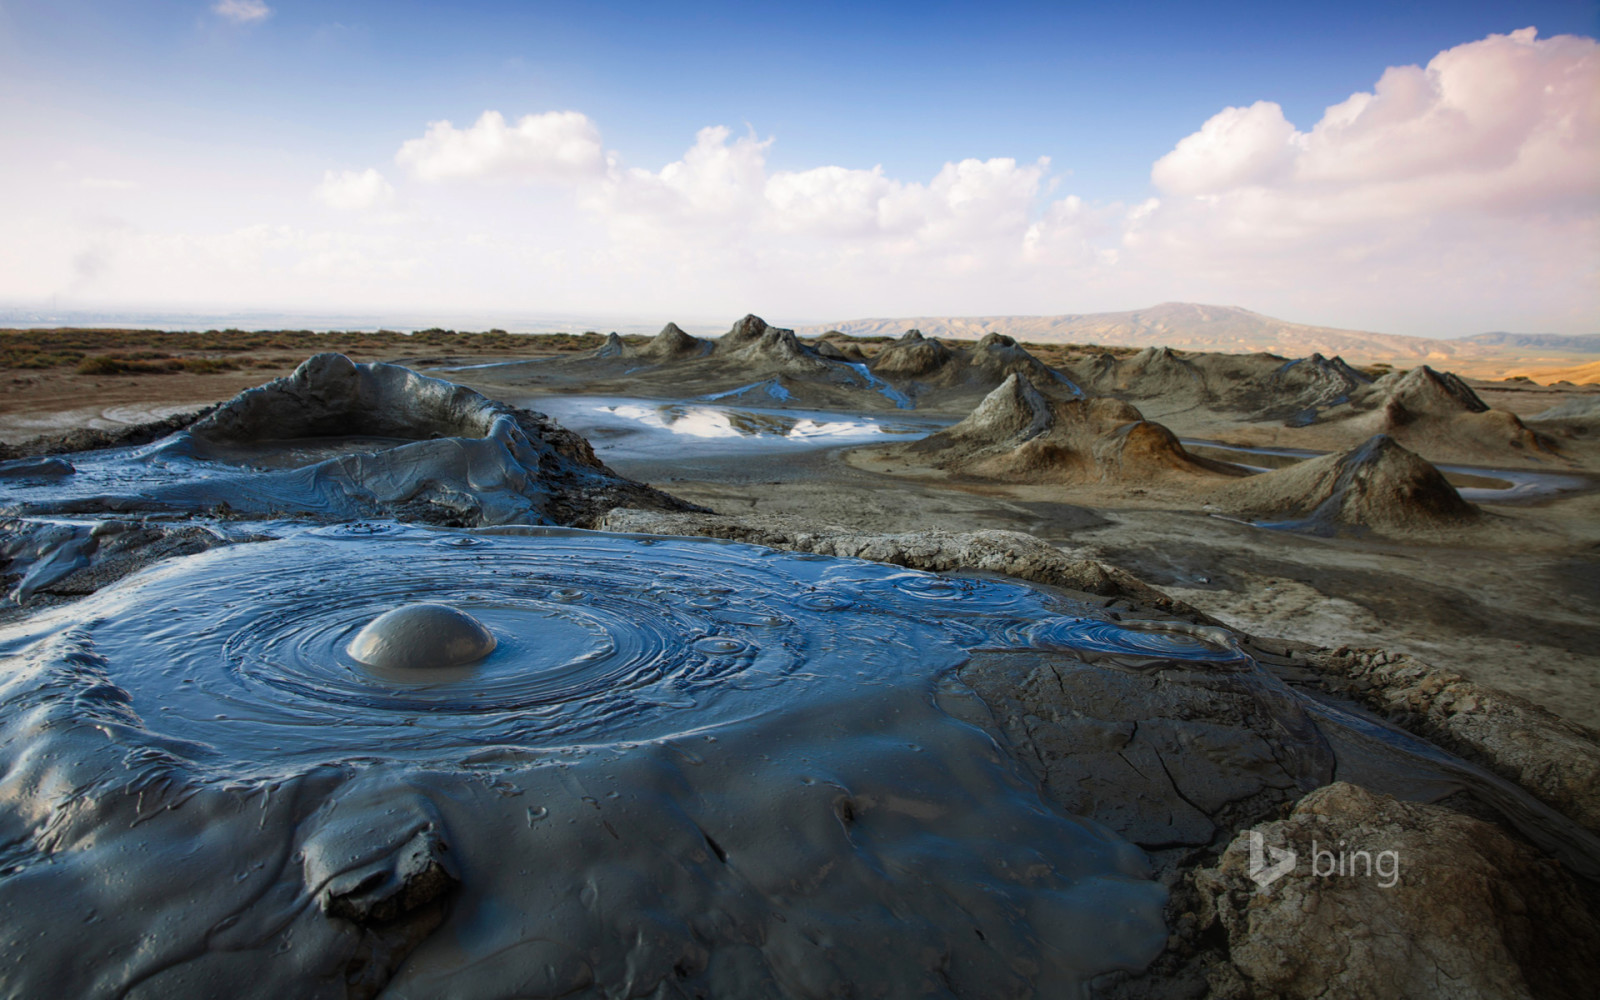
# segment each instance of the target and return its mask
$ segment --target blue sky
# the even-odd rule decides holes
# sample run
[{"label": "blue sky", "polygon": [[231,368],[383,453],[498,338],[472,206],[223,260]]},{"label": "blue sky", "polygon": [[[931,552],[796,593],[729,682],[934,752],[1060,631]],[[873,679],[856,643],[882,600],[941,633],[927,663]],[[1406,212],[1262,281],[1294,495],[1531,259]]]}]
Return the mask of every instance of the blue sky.
[{"label": "blue sky", "polygon": [[[1133,307],[1165,299],[1230,301],[1289,318],[1438,336],[1487,329],[1597,328],[1595,184],[1522,171],[1422,213],[1398,208],[1386,192],[1411,167],[1377,164],[1342,176],[1344,214],[1317,221],[1330,196],[1310,162],[1272,169],[1243,141],[1305,144],[1325,109],[1372,90],[1389,67],[1427,66],[1438,54],[1536,25],[1537,39],[1522,41],[1549,78],[1588,83],[1598,78],[1589,49],[1569,45],[1531,51],[1556,35],[1594,38],[1596,4],[554,4],[0,1],[0,230],[14,258],[0,257],[0,303],[34,305],[730,316],[763,308],[798,321],[933,312],[1075,312]],[[422,160],[397,161],[398,149],[444,119],[465,131],[487,110],[512,123],[561,110],[583,115],[582,129],[611,157],[579,177],[537,167],[537,154],[429,180]],[[685,194],[671,169],[712,125],[728,128],[729,177],[716,183],[765,187],[743,214],[722,212],[716,197]],[[1275,104],[1277,119],[1265,111],[1190,148],[1252,164],[1209,187],[1192,179],[1216,166],[1169,164],[1165,188],[1151,176],[1156,163],[1226,110]],[[1506,88],[1549,87],[1545,77],[1467,49],[1457,79],[1506,73]],[[1593,152],[1593,100],[1539,110],[1552,129],[1576,128],[1564,141]],[[821,220],[813,209],[843,197],[871,199],[878,222]],[[981,185],[939,187],[940,172],[965,160],[998,166]],[[1467,158],[1502,134],[1493,130],[1441,139]],[[951,203],[1012,222],[987,226],[950,221]],[[1482,116],[1448,106],[1414,108],[1417,122]],[[1305,211],[1295,233],[1262,231],[1260,219]],[[1552,259],[1517,263],[1518,248],[1564,241]],[[1359,297],[1318,285],[1318,264],[1338,261],[1336,278]],[[1230,232],[1223,255],[1196,252],[1207,232]],[[773,209],[781,188],[805,218]],[[1539,135],[1512,128],[1514,139],[1542,151]],[[1321,154],[1317,164],[1350,159],[1353,147]],[[152,273],[152,255],[173,261],[165,277]],[[1535,114],[1510,91],[1493,99]],[[1300,271],[1285,268],[1286,252],[1302,252]]]}]

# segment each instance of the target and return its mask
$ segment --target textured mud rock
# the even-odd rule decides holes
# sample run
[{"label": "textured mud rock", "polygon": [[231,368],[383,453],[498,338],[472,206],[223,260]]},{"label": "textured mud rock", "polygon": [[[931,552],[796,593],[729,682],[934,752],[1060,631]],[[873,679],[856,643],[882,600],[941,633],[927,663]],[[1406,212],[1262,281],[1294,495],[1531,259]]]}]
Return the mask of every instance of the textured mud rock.
[{"label": "textured mud rock", "polygon": [[883,347],[870,363],[871,370],[882,376],[904,379],[926,379],[939,373],[958,360],[956,354],[939,340],[924,338],[920,331],[914,329],[908,331],[897,340]]},{"label": "textured mud rock", "polygon": [[1594,833],[1600,834],[1600,734],[1561,718],[1521,698],[1468,681],[1459,674],[1437,668],[1408,655],[1343,647],[1303,654],[1306,661],[1332,680],[1335,691],[1355,698],[1407,728],[1515,782]]},{"label": "textured mud rock", "polygon": [[832,366],[812,348],[801,342],[791,330],[769,326],[759,316],[747,315],[733,326],[731,330],[716,341],[713,353],[720,359],[731,359],[767,365],[777,365],[788,372],[818,372],[827,370]]},{"label": "textured mud rock", "polygon": [[616,332],[607,333],[605,341],[602,346],[591,352],[586,356],[593,359],[607,359],[624,357],[627,352],[627,346]]},{"label": "textured mud rock", "polygon": [[1280,420],[1292,426],[1312,422],[1320,411],[1346,402],[1372,380],[1336,356],[1329,360],[1319,353],[1313,353],[1310,357],[1286,361],[1274,355],[1253,355],[1242,357],[1214,354],[1201,356],[1194,361],[1204,373],[1208,385],[1220,386],[1219,406],[1263,420]]},{"label": "textured mud rock", "polygon": [[1387,375],[1352,395],[1348,404],[1330,409],[1319,416],[1318,421],[1348,421],[1362,430],[1390,435],[1412,450],[1432,460],[1488,461],[1511,458],[1535,459],[1556,457],[1557,447],[1553,439],[1530,429],[1513,413],[1489,408],[1463,380],[1451,373],[1441,373],[1425,365],[1407,372]]},{"label": "textured mud rock", "polygon": [[231,542],[228,537],[203,525],[144,523],[121,520],[103,520],[90,523],[44,522],[21,519],[0,519],[0,579],[4,584],[7,600],[26,605],[38,595],[73,596],[89,593],[148,564],[171,556],[191,554]]},{"label": "textured mud rock", "polygon": [[862,362],[866,360],[866,356],[859,345],[840,335],[836,338],[825,337],[815,342],[815,348],[821,356],[834,360],[849,362]]},{"label": "textured mud rock", "polygon": [[1043,396],[1023,374],[1012,374],[982,401],[967,418],[952,427],[908,446],[910,452],[928,457],[936,467],[953,472],[1015,482],[1137,482],[1174,474],[1205,475],[1223,472],[1221,464],[1190,456],[1167,428],[1144,420],[1137,409],[1120,400],[1097,398],[1060,401]]},{"label": "textured mud rock", "polygon": [[1270,353],[1242,354],[1200,353],[1181,356],[1169,348],[1152,346],[1124,359],[1106,353],[1071,366],[1071,370],[1089,392],[1125,399],[1158,401],[1163,410],[1203,408],[1246,414],[1250,419],[1280,421],[1293,425],[1309,423],[1321,411],[1344,403],[1372,382],[1338,357],[1329,359],[1318,353],[1293,361]]},{"label": "textured mud rock", "polygon": [[1332,779],[1335,759],[1325,740],[1288,691],[1245,661],[1229,665],[1153,661],[1139,668],[1108,672],[1066,659],[1024,654],[976,656],[960,675],[994,711],[995,717],[1050,796],[1071,813],[1093,817],[1149,851],[1203,847],[1221,831],[1236,829]]},{"label": "textured mud rock", "polygon": [[[1338,1000],[1377,997],[1431,997],[1467,1000],[1510,998],[1578,998],[1590,996],[1600,972],[1600,926],[1561,867],[1512,840],[1493,825],[1435,806],[1400,802],[1347,783],[1336,783],[1304,797],[1287,820],[1266,823],[1234,839],[1217,866],[1194,875],[1202,904],[1200,921],[1225,931],[1232,965],[1216,970],[1213,995],[1231,998]],[[1394,878],[1386,858],[1369,878],[1363,859],[1351,859],[1360,875],[1312,875],[1313,851],[1348,854],[1356,850],[1397,852]],[[1252,833],[1265,845],[1296,852],[1296,867],[1262,889],[1248,877]],[[1336,857],[1323,857],[1322,871],[1337,863]]]},{"label": "textured mud rock", "polygon": [[715,344],[693,337],[682,330],[674,323],[669,322],[657,335],[644,345],[631,350],[631,356],[659,362],[672,361],[702,356],[710,352]]},{"label": "textured mud rock", "polygon": [[1130,399],[1146,399],[1160,397],[1168,401],[1181,400],[1193,404],[1209,399],[1204,378],[1194,364],[1180,357],[1167,346],[1145,348],[1130,357],[1120,359],[1110,354],[1102,354],[1073,368],[1072,373],[1087,393]]},{"label": "textured mud rock", "polygon": [[722,538],[789,550],[878,561],[931,572],[970,570],[993,572],[1102,597],[1125,598],[1201,620],[1205,617],[1158,591],[1123,570],[1095,560],[1075,560],[1045,542],[1021,532],[994,530],[967,532],[926,531],[897,534],[865,533],[845,527],[782,517],[737,518],[705,513],[680,513],[618,508],[604,516],[596,527],[611,531]]},{"label": "textured mud rock", "polygon": [[1210,503],[1246,518],[1296,524],[1310,530],[1329,531],[1344,527],[1369,527],[1396,530],[1457,526],[1477,520],[1478,511],[1461,497],[1437,469],[1385,435],[1377,435],[1358,446],[1229,484],[1211,495]]},{"label": "textured mud rock", "polygon": [[1016,373],[1042,384],[1061,387],[1065,391],[1076,392],[1076,386],[1059,373],[1046,366],[1010,337],[998,334],[987,334],[971,349],[950,348],[939,340],[925,338],[918,330],[910,330],[900,338],[882,348],[869,364],[873,373],[892,380],[913,393],[934,389],[961,389],[988,392]]},{"label": "textured mud rock", "polygon": [[[14,506],[18,514],[218,511],[235,515],[307,517],[336,520],[378,516],[460,525],[519,523],[581,523],[620,503],[678,509],[688,506],[665,494],[616,475],[597,459],[586,441],[540,414],[495,402],[471,390],[388,364],[355,364],[340,354],[320,354],[306,361],[291,375],[245,392],[148,450],[125,457],[127,464],[178,470],[189,462],[198,474],[172,477],[134,493],[31,500]],[[334,440],[336,457],[291,469],[198,473],[197,461],[258,467],[275,452],[309,441]],[[353,445],[342,455],[336,441],[351,437],[410,441],[372,452]]]}]

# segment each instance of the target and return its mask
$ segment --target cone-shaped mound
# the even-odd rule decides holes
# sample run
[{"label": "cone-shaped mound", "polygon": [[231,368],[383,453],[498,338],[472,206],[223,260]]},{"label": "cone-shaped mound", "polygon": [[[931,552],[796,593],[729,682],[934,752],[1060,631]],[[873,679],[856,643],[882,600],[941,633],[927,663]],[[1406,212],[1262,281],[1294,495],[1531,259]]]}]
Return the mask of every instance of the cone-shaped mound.
[{"label": "cone-shaped mound", "polygon": [[1207,397],[1205,379],[1193,363],[1180,357],[1168,347],[1146,347],[1130,357],[1118,358],[1109,354],[1102,354],[1074,367],[1071,372],[1086,392],[1132,399],[1165,398],[1193,401]]},{"label": "cone-shaped mound", "polygon": [[597,459],[587,441],[541,414],[492,400],[470,389],[388,364],[356,364],[340,354],[315,355],[290,375],[244,392],[185,429],[134,455],[79,461],[80,475],[108,492],[55,497],[22,505],[22,513],[88,513],[110,511],[217,511],[238,515],[343,520],[382,516],[449,525],[584,523],[620,503],[681,509],[688,504],[616,474]]},{"label": "cone-shaped mound", "polygon": [[1385,405],[1412,417],[1430,415],[1452,415],[1458,413],[1480,413],[1490,408],[1459,376],[1449,372],[1439,372],[1425,365],[1403,374],[1397,373],[1386,376],[1374,384],[1374,388],[1384,394]]},{"label": "cone-shaped mound", "polygon": [[[487,437],[497,421],[514,413],[513,407],[492,401],[470,388],[421,375],[402,366],[386,364],[357,364],[339,353],[321,353],[306,360],[291,374],[243,392],[187,427],[191,436],[218,444],[330,436],[373,436],[425,440],[442,437]],[[590,464],[597,464],[580,437],[563,431],[574,456]]]},{"label": "cone-shaped mound", "polygon": [[925,339],[918,330],[910,330],[899,339],[887,345],[876,355],[870,365],[874,373],[884,377],[912,379],[923,378],[940,371],[956,359],[956,355],[942,341]]},{"label": "cone-shaped mound", "polygon": [[1534,459],[1558,456],[1556,441],[1525,426],[1513,412],[1490,409],[1460,377],[1423,366],[1409,372],[1387,375],[1352,395],[1348,405],[1337,407],[1319,416],[1319,422],[1350,420],[1352,425],[1375,434],[1387,434],[1410,449],[1435,461],[1485,462]]},{"label": "cone-shaped mound", "polygon": [[1360,389],[1373,381],[1350,366],[1340,356],[1328,359],[1319,353],[1314,353],[1308,357],[1290,361],[1274,371],[1267,379],[1259,400],[1252,400],[1252,409],[1264,419],[1283,419],[1292,424],[1304,424],[1314,420],[1318,410],[1345,402]]},{"label": "cone-shaped mound", "polygon": [[760,340],[769,329],[768,324],[761,318],[753,314],[748,314],[733,325],[731,329],[716,341],[715,352],[719,354],[727,354],[745,347]]},{"label": "cone-shaped mound", "polygon": [[1479,514],[1435,467],[1382,433],[1348,450],[1323,456],[1228,485],[1212,495],[1211,503],[1253,520],[1288,522],[1313,530],[1334,530],[1341,527],[1368,527],[1400,530],[1454,526],[1472,522]]},{"label": "cone-shaped mound", "polygon": [[1223,472],[1227,467],[1189,455],[1167,428],[1144,420],[1137,409],[1123,401],[1101,398],[1054,400],[1041,393],[1025,375],[1013,373],[961,422],[910,446],[911,451],[931,457],[933,466],[952,472],[1015,482],[1134,482],[1176,474],[1205,475]]},{"label": "cone-shaped mound", "polygon": [[645,344],[632,351],[633,356],[656,361],[667,361],[702,356],[710,352],[714,344],[689,335],[674,323],[669,322],[655,337]]},{"label": "cone-shaped mound", "polygon": [[622,358],[629,355],[629,348],[616,332],[610,332],[606,337],[604,344],[600,347],[584,356],[590,359],[605,359]]},{"label": "cone-shaped mound", "polygon": [[988,333],[973,348],[952,348],[939,340],[926,338],[915,328],[883,348],[872,360],[871,369],[875,375],[894,380],[911,389],[933,388],[977,390],[987,392],[997,387],[1013,374],[1021,374],[1039,384],[1064,385],[1076,392],[1076,385],[1037,359],[1010,336]]},{"label": "cone-shaped mound", "polygon": [[810,347],[800,341],[793,330],[771,326],[759,317],[748,314],[715,344],[714,353],[719,359],[736,360],[772,369],[797,373],[820,372],[829,369],[830,363]]}]

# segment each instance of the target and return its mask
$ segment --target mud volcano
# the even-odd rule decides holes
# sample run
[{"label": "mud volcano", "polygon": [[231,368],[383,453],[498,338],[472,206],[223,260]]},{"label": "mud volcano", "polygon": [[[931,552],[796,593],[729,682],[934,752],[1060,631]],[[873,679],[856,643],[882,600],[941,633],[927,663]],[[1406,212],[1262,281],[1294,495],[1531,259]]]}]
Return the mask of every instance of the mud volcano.
[{"label": "mud volcano", "polygon": [[472,390],[389,364],[358,364],[330,352],[308,359],[291,375],[244,392],[187,426],[146,446],[84,453],[49,477],[18,480],[0,476],[0,512],[25,515],[136,512],[298,517],[332,521],[378,516],[453,526],[518,523],[581,524],[623,502],[679,510],[687,504],[616,474],[597,459],[587,441],[541,414],[493,401]]},{"label": "mud volcano", "polygon": [[1377,435],[1358,446],[1230,484],[1211,495],[1211,503],[1253,519],[1273,525],[1329,535],[1341,529],[1370,527],[1400,532],[1467,525],[1478,519],[1479,511],[1464,499],[1436,468],[1385,435]]},{"label": "mud volcano", "polygon": [[1060,400],[1043,395],[1025,375],[1011,374],[960,423],[905,447],[906,454],[921,456],[937,468],[961,474],[1013,482],[1042,483],[1138,482],[1178,475],[1201,476],[1232,473],[1231,466],[1190,455],[1165,426],[1145,420],[1136,408],[1119,400],[1103,398]]},{"label": "mud volcano", "polygon": [[[1018,654],[1089,686],[1191,676],[1217,699],[1252,707],[1208,726],[1205,769],[1173,764],[1190,801],[1243,796],[1213,772],[1231,768],[1257,794],[1284,796],[1328,780],[1328,751],[1292,698],[1217,629],[1115,622],[1098,610],[1022,586],[716,542],[527,528],[475,533],[356,523],[180,558],[1,632],[5,865],[0,882],[0,947],[31,957],[0,969],[0,991],[9,995],[584,996],[1074,996],[1096,974],[1144,967],[1164,946],[1163,896],[1138,848],[1096,821],[1060,811],[1012,756],[989,710],[954,670]],[[446,606],[457,631],[478,622],[499,641],[471,665],[396,681],[358,662],[363,628],[421,600]],[[1120,786],[1092,754],[1081,759],[1100,809],[1150,822],[1152,785]],[[1159,837],[1211,836],[1203,820]]]}]

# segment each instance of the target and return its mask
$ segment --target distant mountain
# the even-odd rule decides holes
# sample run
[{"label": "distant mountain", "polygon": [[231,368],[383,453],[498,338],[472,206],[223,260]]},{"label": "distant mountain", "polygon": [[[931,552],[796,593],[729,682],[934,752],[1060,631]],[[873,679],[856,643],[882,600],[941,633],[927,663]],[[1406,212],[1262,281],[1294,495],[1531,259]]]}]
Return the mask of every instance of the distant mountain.
[{"label": "distant mountain", "polygon": [[1492,332],[1458,338],[1463,341],[1487,345],[1520,348],[1551,349],[1559,351],[1600,354],[1600,334],[1571,335],[1551,334],[1517,334],[1502,332]]},{"label": "distant mountain", "polygon": [[898,335],[914,327],[925,335],[974,340],[988,333],[1003,333],[1027,342],[1095,344],[1105,346],[1167,346],[1184,350],[1247,353],[1264,351],[1292,358],[1317,353],[1342,356],[1353,363],[1384,362],[1407,366],[1423,363],[1447,365],[1477,359],[1504,359],[1515,353],[1527,362],[1529,351],[1540,348],[1481,342],[1475,339],[1443,340],[1314,326],[1277,319],[1238,307],[1166,302],[1150,308],[1124,312],[1049,316],[923,317],[896,319],[865,319],[802,329],[801,334],[813,335],[832,328],[855,336]]}]

